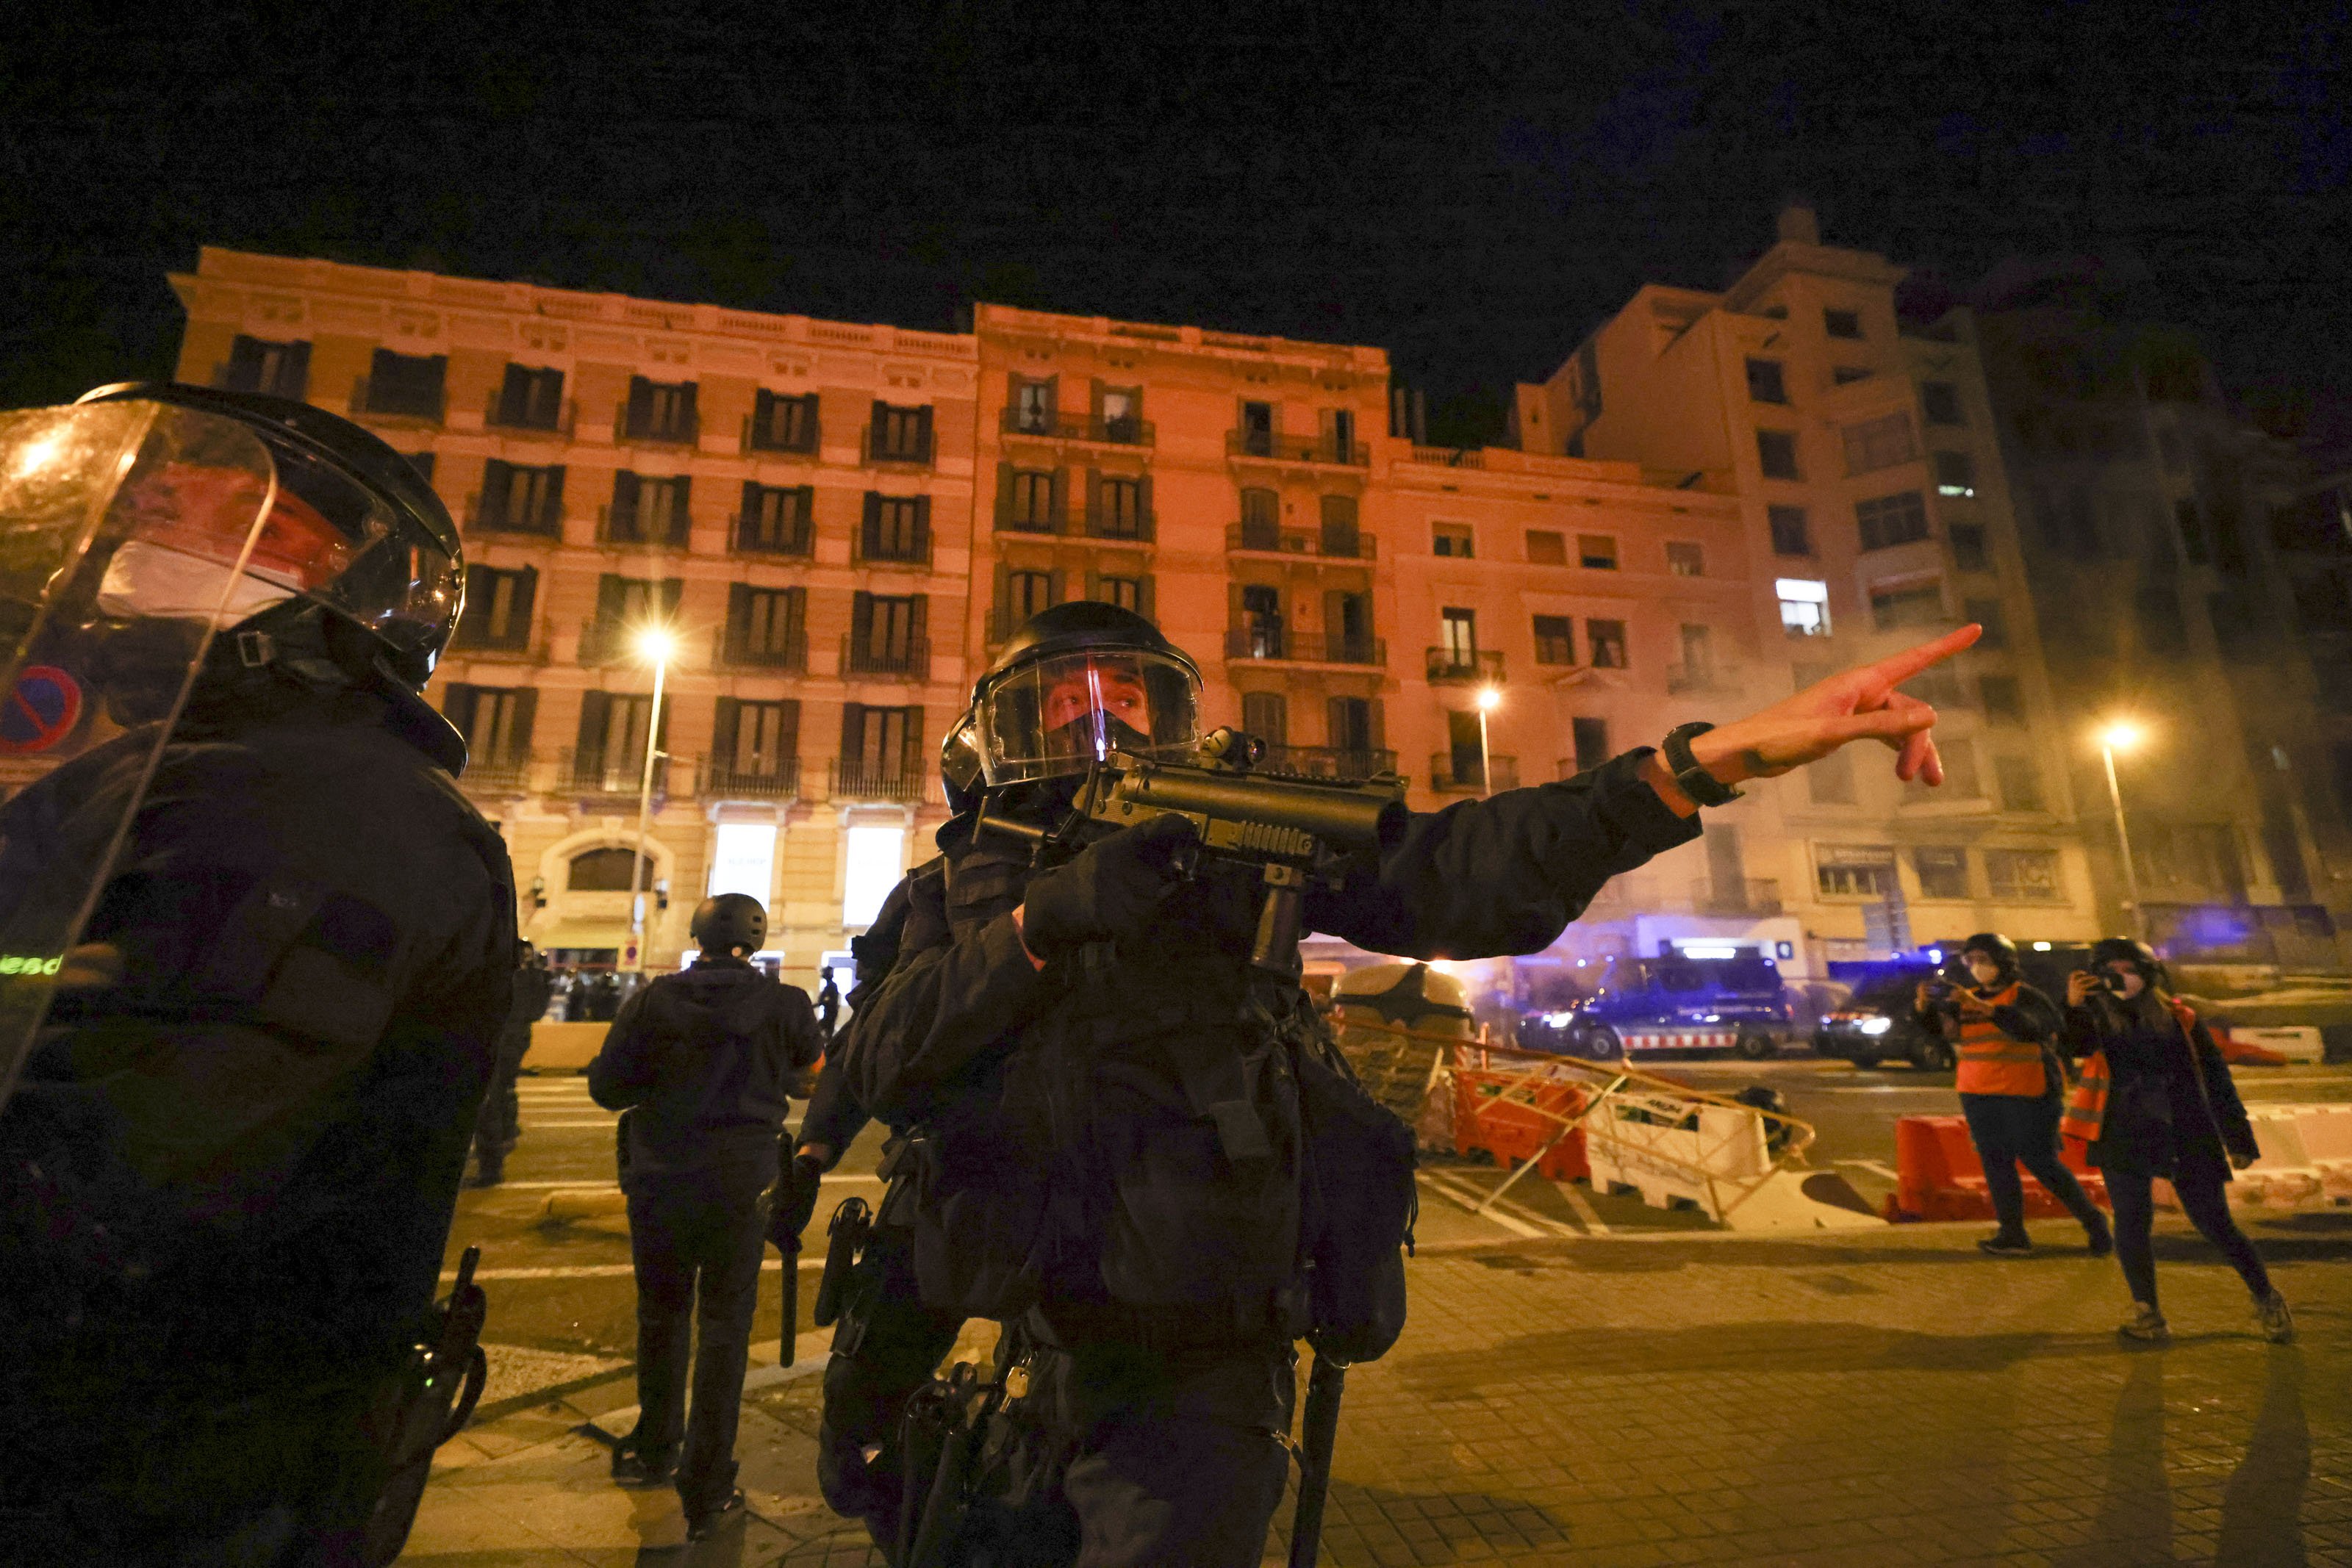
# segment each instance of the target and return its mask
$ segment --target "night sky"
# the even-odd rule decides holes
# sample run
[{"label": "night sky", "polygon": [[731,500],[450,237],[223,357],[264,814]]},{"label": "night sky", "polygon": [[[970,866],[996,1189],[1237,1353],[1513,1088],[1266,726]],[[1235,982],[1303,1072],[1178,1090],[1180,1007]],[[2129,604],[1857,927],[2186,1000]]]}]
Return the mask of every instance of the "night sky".
[{"label": "night sky", "polygon": [[1509,382],[1543,376],[1643,280],[1715,287],[1767,244],[1782,197],[1810,195],[1832,241],[1883,250],[1962,289],[2006,255],[2095,254],[2141,264],[2134,307],[2192,327],[2236,390],[2274,419],[2316,405],[2331,427],[2352,400],[2352,143],[2340,5],[1601,6],[1515,3],[1325,6],[983,4],[506,6],[481,0],[395,7],[185,5],[176,26],[159,9],[34,3],[0,26],[0,401],[21,405],[170,366],[180,318],[162,275],[192,265],[199,243],[949,329],[971,299],[1382,345],[1431,396],[1440,440],[1493,435]]}]

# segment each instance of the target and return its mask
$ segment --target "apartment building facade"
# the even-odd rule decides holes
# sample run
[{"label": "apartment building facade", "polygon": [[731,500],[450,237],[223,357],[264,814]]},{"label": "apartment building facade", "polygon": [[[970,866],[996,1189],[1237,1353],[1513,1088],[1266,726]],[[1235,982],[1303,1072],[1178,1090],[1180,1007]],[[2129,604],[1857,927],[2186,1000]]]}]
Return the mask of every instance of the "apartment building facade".
[{"label": "apartment building facade", "polygon": [[2052,696],[1987,389],[1965,312],[1916,333],[1897,321],[1894,292],[1903,272],[1880,256],[1822,244],[1811,211],[1784,212],[1777,243],[1723,292],[1646,286],[1543,383],[1518,389],[1514,421],[1523,447],[1636,465],[1650,484],[1734,498],[1751,569],[1746,581],[1754,658],[1747,706],[1970,620],[1987,628],[1979,647],[1906,688],[1937,705],[1948,780],[1940,790],[1900,784],[1870,754],[1851,750],[1795,776],[1750,788],[1739,853],[1754,875],[1778,882],[1781,904],[1818,957],[1858,957],[1994,927],[2026,940],[2068,941],[2095,935],[2100,924],[2073,778],[2057,761],[2074,740]]},{"label": "apartment building facade", "polygon": [[[194,271],[171,279],[189,315],[177,372],[181,380],[301,397],[354,419],[418,463],[460,521],[469,562],[466,616],[427,695],[467,736],[474,757],[464,781],[513,853],[524,935],[567,963],[671,967],[688,945],[687,918],[706,890],[751,891],[771,905],[773,947],[787,975],[813,985],[820,958],[841,952],[941,818],[935,748],[965,697],[976,353],[971,338],[205,249]],[[656,669],[638,636],[649,625],[674,632],[656,725]],[[650,777],[649,870],[638,872],[638,807]],[[641,927],[631,889],[646,886]]]}]

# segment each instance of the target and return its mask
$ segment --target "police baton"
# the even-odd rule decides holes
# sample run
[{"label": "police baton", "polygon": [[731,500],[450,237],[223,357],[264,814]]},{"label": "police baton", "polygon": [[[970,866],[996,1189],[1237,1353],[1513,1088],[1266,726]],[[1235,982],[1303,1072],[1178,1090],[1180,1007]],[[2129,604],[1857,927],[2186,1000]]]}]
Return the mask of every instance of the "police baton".
[{"label": "police baton", "polygon": [[1315,1568],[1319,1552],[1319,1539],[1336,1441],[1337,1424],[1349,1363],[1317,1351],[1310,1374],[1303,1415],[1299,1456],[1300,1474],[1288,1561],[1289,1568]]},{"label": "police baton", "polygon": [[793,1364],[796,1357],[796,1322],[798,1312],[798,1268],[802,1248],[801,1237],[793,1235],[787,1239],[775,1239],[782,1261],[782,1302],[779,1365],[787,1367]]}]

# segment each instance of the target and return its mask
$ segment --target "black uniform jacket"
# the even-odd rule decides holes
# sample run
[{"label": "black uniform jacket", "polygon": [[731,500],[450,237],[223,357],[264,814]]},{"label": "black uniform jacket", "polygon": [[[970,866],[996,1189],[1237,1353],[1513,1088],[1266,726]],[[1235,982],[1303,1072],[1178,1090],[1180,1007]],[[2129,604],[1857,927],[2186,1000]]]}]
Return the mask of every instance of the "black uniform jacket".
[{"label": "black uniform jacket", "polygon": [[682,1173],[750,1156],[772,1161],[796,1075],[817,1061],[823,1044],[807,996],[739,958],[703,956],[685,972],[659,977],[624,1004],[588,1073],[591,1094],[605,1109],[635,1109],[629,1122],[629,1176]]},{"label": "black uniform jacket", "polygon": [[[1640,749],[1573,779],[1414,814],[1394,848],[1349,870],[1339,887],[1316,889],[1307,901],[1307,925],[1367,949],[1417,957],[1474,957],[1538,951],[1550,944],[1609,879],[1698,835],[1697,820],[1677,817],[1639,775],[1648,751]],[[946,875],[910,878],[911,906],[899,961],[853,1017],[842,1065],[850,1091],[871,1113],[901,1126],[931,1113],[966,1069],[1007,1052],[1057,994],[1058,977],[1032,965],[1011,917],[1027,879],[1027,855],[990,844],[950,846]],[[1139,952],[1169,955],[1213,950],[1244,964],[1260,898],[1256,878],[1209,875],[1169,900]]]},{"label": "black uniform jacket", "polygon": [[[513,994],[516,915],[510,864],[502,841],[382,698],[349,694],[280,702],[273,713],[186,720],[165,752],[85,936],[123,955],[120,983],[60,995],[16,1095],[0,1117],[0,1188],[10,1232],[28,1221],[50,1228],[30,1245],[40,1268],[1,1270],[0,1333],[85,1362],[83,1392],[106,1397],[86,1358],[133,1387],[147,1375],[230,1385],[336,1380],[370,1357],[396,1355],[431,1307],[469,1141]],[[0,811],[0,883],[20,888],[49,864],[91,860],[133,789],[152,730],[99,748],[25,791]],[[0,1357],[0,1376],[26,1373],[18,1343]]]},{"label": "black uniform jacket", "polygon": [[2103,1000],[2064,1010],[2064,1048],[2077,1056],[2102,1050],[2111,1076],[2100,1136],[2089,1150],[2090,1164],[2104,1169],[2168,1176],[2191,1161],[2228,1176],[2227,1154],[2258,1157],[2259,1147],[2226,1062],[2201,1019],[2185,1035],[2171,1012],[2122,1007]]}]

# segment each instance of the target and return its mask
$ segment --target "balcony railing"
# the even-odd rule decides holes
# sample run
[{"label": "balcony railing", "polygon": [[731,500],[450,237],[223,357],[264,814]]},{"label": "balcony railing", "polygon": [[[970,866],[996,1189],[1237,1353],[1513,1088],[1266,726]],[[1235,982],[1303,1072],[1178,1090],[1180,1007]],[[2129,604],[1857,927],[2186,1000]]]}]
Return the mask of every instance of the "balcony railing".
[{"label": "balcony railing", "polygon": [[1425,677],[1432,685],[1500,684],[1505,680],[1505,657],[1500,650],[1458,650],[1442,645],[1426,648]]},{"label": "balcony railing", "polygon": [[772,759],[746,768],[714,761],[704,771],[700,798],[710,800],[787,801],[798,799],[800,789],[800,760],[796,758]]},{"label": "balcony railing", "polygon": [[[1439,752],[1432,754],[1430,772],[1430,788],[1440,792],[1488,790],[1487,783],[1479,777],[1479,760],[1476,757],[1466,758],[1458,771],[1452,752]],[[1516,757],[1495,754],[1488,758],[1492,775],[1491,792],[1518,788],[1518,778]]]},{"label": "balcony railing", "polygon": [[470,531],[491,532],[560,539],[562,532],[562,516],[561,505],[545,505],[519,513],[510,511],[503,501],[496,506],[486,505],[482,495],[476,493],[467,497],[465,528]]},{"label": "balcony railing", "polygon": [[1009,406],[1003,411],[1002,428],[1004,434],[1055,440],[1086,442],[1106,444],[1151,446],[1156,444],[1155,427],[1150,422],[1133,417],[1108,419],[1097,415],[1047,414]]},{"label": "balcony railing", "polygon": [[486,429],[522,434],[541,434],[569,437],[574,430],[577,411],[576,399],[559,399],[554,408],[543,411],[510,406],[508,400],[501,394],[491,396],[486,407],[483,423]]},{"label": "balcony railing", "polygon": [[739,513],[728,520],[729,553],[767,559],[809,559],[814,553],[814,528],[812,519],[803,518],[793,528],[767,535],[764,519]]},{"label": "balcony railing", "polygon": [[1771,916],[1783,913],[1778,879],[1742,878],[1721,880],[1696,879],[1691,885],[1691,905],[1696,912],[1713,915]]},{"label": "balcony railing", "polygon": [[860,527],[853,535],[853,565],[898,565],[929,566],[932,557],[931,539],[928,528],[905,535],[895,536],[877,529],[871,531]]},{"label": "balcony railing", "polygon": [[527,792],[530,784],[532,760],[529,754],[470,756],[460,780],[464,787],[478,794],[508,795]]},{"label": "balcony railing", "polygon": [[[588,799],[633,801],[640,796],[645,778],[645,755],[585,749],[561,753],[559,775],[566,792]],[[654,759],[652,793],[656,801],[668,798],[674,773],[689,782],[691,768],[676,766],[681,760],[667,753],[657,753]]]},{"label": "balcony railing", "polygon": [[1274,525],[1246,522],[1227,526],[1226,548],[1229,552],[1253,552],[1313,556],[1336,559],[1370,560],[1375,558],[1376,539],[1360,529],[1327,528],[1285,528]]},{"label": "balcony railing", "polygon": [[1292,632],[1278,624],[1260,623],[1229,627],[1225,657],[1234,660],[1261,660],[1342,665],[1377,665],[1385,664],[1385,643],[1378,637]]},{"label": "balcony railing", "polygon": [[870,768],[856,762],[836,759],[829,766],[829,789],[833,800],[859,800],[912,805],[923,801],[929,775],[919,768]]},{"label": "balcony railing", "polygon": [[752,415],[745,415],[742,421],[739,444],[740,453],[745,455],[765,455],[814,456],[820,450],[820,435],[818,423],[813,419],[807,422],[805,431],[797,441],[782,439],[772,429],[762,429]]},{"label": "balcony railing", "polygon": [[1717,666],[1707,664],[1668,664],[1666,672],[1666,684],[1669,694],[1689,694],[1728,691],[1735,685]]},{"label": "balcony railing", "polygon": [[683,513],[672,518],[666,532],[656,536],[646,532],[646,519],[639,510],[617,508],[608,504],[599,507],[597,538],[602,544],[658,549],[683,549],[688,548],[690,538],[690,518]]},{"label": "balcony railing", "polygon": [[1122,517],[1097,510],[1087,514],[1085,525],[1086,537],[1096,539],[1131,542],[1150,542],[1155,539],[1157,514],[1148,511]]},{"label": "balcony railing", "polygon": [[669,445],[696,445],[699,439],[699,411],[684,413],[666,420],[648,417],[632,420],[630,404],[624,401],[616,409],[614,431],[614,441],[624,444]]},{"label": "balcony railing", "polygon": [[1066,512],[1050,509],[1042,514],[1007,505],[999,505],[993,514],[996,531],[1059,536],[1066,530]]},{"label": "balcony railing", "polygon": [[533,642],[528,622],[503,636],[493,637],[477,632],[468,634],[462,621],[448,643],[452,656],[543,664],[548,656],[544,642]]},{"label": "balcony railing", "polygon": [[1228,432],[1227,447],[1229,457],[1363,468],[1369,465],[1369,447],[1360,441],[1341,442],[1328,435],[1297,436],[1259,430],[1239,429]]},{"label": "balcony railing", "polygon": [[840,671],[845,675],[878,677],[921,682],[929,679],[930,653],[928,639],[911,639],[891,645],[877,646],[853,634],[843,638]]},{"label": "balcony railing", "polygon": [[807,641],[804,629],[795,627],[787,632],[778,646],[755,646],[746,631],[729,627],[720,631],[714,639],[714,663],[718,668],[805,673],[807,669]]},{"label": "balcony railing", "polygon": [[1395,774],[1397,755],[1392,749],[1268,745],[1260,767],[1265,769],[1318,778],[1358,780]]},{"label": "balcony railing", "polygon": [[382,418],[406,418],[438,423],[445,418],[446,390],[440,386],[424,389],[381,385],[366,375],[355,379],[350,407],[354,415]]},{"label": "balcony railing", "polygon": [[926,438],[888,444],[879,440],[874,428],[869,423],[865,428],[861,440],[863,460],[868,464],[900,464],[929,466],[933,461],[934,438]]}]

